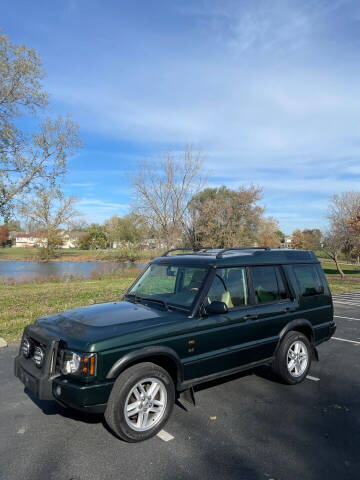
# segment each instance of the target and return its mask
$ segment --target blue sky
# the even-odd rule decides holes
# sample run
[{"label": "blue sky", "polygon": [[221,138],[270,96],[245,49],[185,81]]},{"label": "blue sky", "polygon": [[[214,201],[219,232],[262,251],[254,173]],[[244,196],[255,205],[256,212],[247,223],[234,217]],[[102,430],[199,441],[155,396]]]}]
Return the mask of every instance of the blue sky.
[{"label": "blue sky", "polygon": [[319,227],[324,225],[328,199],[333,193],[359,189],[360,171],[359,157],[360,149],[360,2],[341,0],[236,0],[192,1],[148,0],[54,0],[50,1],[2,0],[1,27],[15,43],[23,43],[36,49],[43,60],[47,73],[44,83],[51,96],[50,113],[54,115],[70,112],[79,124],[84,147],[71,161],[65,192],[79,197],[79,207],[88,221],[100,221],[114,214],[126,214],[132,201],[129,179],[142,158],[156,158],[157,153],[171,148],[176,151],[190,143],[203,150],[210,175],[209,184],[236,187],[241,184],[263,185],[265,211],[279,220],[282,230],[289,234],[294,228]]}]

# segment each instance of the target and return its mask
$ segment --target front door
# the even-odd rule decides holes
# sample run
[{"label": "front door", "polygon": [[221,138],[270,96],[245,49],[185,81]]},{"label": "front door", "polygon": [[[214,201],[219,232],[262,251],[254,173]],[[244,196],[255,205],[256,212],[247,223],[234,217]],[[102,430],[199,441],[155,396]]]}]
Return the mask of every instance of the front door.
[{"label": "front door", "polygon": [[255,361],[257,357],[255,351],[247,348],[248,344],[254,342],[253,328],[254,308],[248,284],[248,269],[244,267],[216,268],[213,280],[205,300],[205,306],[215,301],[223,301],[227,306],[229,311],[225,314],[214,314],[202,317],[199,321],[196,337],[196,344],[197,360],[192,366],[192,377],[196,378],[228,370]]}]

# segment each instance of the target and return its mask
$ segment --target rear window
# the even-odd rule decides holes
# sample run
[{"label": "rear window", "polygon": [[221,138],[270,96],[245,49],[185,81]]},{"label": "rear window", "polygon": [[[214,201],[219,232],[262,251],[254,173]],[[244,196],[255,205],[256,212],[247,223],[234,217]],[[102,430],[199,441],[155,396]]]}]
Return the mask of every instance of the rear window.
[{"label": "rear window", "polygon": [[255,298],[255,303],[258,304],[282,300],[288,298],[288,294],[278,267],[270,266],[260,266],[258,267],[252,267],[251,269]]},{"label": "rear window", "polygon": [[300,288],[301,296],[310,296],[319,294],[324,291],[324,287],[318,274],[315,265],[296,265],[298,266],[293,266],[293,270],[298,283]]}]

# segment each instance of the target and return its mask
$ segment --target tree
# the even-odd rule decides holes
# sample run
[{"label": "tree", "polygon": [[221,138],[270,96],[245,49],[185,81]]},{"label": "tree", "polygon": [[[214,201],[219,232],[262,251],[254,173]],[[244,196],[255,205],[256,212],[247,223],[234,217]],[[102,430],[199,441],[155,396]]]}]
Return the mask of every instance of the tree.
[{"label": "tree", "polygon": [[280,248],[281,246],[282,236],[278,234],[280,233],[278,222],[274,219],[272,217],[268,217],[261,220],[260,225],[258,230],[257,239],[258,246],[268,246],[272,248]]},{"label": "tree", "polygon": [[259,229],[264,219],[264,209],[257,204],[262,196],[262,192],[260,188],[252,186],[248,188],[241,186],[236,190],[232,190],[224,186],[217,188],[206,188],[198,194],[193,197],[189,205],[189,213],[190,221],[188,227],[189,242],[192,246],[207,245],[205,246],[227,247],[237,245],[253,245],[257,243],[258,239]]},{"label": "tree", "polygon": [[344,252],[349,254],[357,248],[358,242],[356,234],[357,230],[356,223],[356,218],[360,211],[360,192],[349,191],[338,195],[334,195],[331,199],[328,210],[327,215],[329,222],[329,227],[324,236],[323,243],[323,250],[334,262],[341,278],[346,277],[340,266],[339,261],[339,257],[340,253]]},{"label": "tree", "polygon": [[37,191],[32,201],[22,205],[21,209],[21,213],[28,221],[37,226],[38,230],[43,232],[45,242],[44,251],[44,259],[48,261],[52,254],[54,249],[62,245],[62,234],[61,227],[66,227],[78,214],[75,209],[76,197],[64,197],[63,193],[58,189],[43,189]]},{"label": "tree", "polygon": [[351,191],[345,192],[339,195],[334,195],[331,199],[327,215],[330,225],[330,230],[336,233],[337,237],[342,239],[342,251],[349,254],[356,245],[357,241],[356,235],[354,235],[353,223],[360,211],[360,192]]},{"label": "tree", "polygon": [[88,249],[104,249],[109,246],[109,242],[106,231],[105,227],[95,223],[94,223],[89,226],[88,231],[79,238],[78,243],[79,248],[87,250]]},{"label": "tree", "polygon": [[23,231],[21,224],[19,220],[14,219],[7,222],[7,226],[9,231],[15,231],[19,232]]},{"label": "tree", "polygon": [[9,245],[10,243],[8,226],[6,225],[2,225],[4,226],[0,226],[0,245],[1,247],[5,247]]},{"label": "tree", "polygon": [[187,220],[188,205],[192,197],[200,191],[205,181],[201,173],[203,159],[200,152],[194,152],[191,147],[186,147],[185,151],[177,156],[169,152],[165,155],[160,156],[157,162],[145,161],[140,164],[138,172],[132,181],[133,189],[136,196],[134,211],[145,218],[148,228],[153,229],[156,233],[158,240],[170,247],[175,245],[183,233]]},{"label": "tree", "polygon": [[122,243],[120,242],[135,244],[140,242],[145,237],[147,228],[146,227],[146,223],[143,217],[134,213],[119,217],[116,215],[105,221],[105,225],[109,242],[112,246],[115,242]]},{"label": "tree", "polygon": [[345,279],[345,274],[341,268],[339,261],[339,254],[341,253],[343,246],[343,237],[341,233],[334,230],[329,230],[324,233],[322,248],[324,252],[330,259],[334,261],[336,268],[342,279]]},{"label": "tree", "polygon": [[304,237],[303,233],[300,229],[296,229],[292,234],[291,239],[291,244],[292,248],[299,249],[303,249],[304,247]]},{"label": "tree", "polygon": [[306,229],[302,231],[303,243],[303,248],[305,249],[314,250],[318,250],[321,246],[321,242],[322,234],[320,230],[318,229]]},{"label": "tree", "polygon": [[0,214],[7,222],[19,196],[37,188],[54,187],[58,178],[62,177],[66,171],[67,159],[81,144],[78,134],[78,126],[68,117],[64,118],[60,117],[54,120],[48,119],[42,122],[37,132],[26,134],[18,129],[15,124],[15,119],[24,114],[33,114],[46,105],[48,95],[42,88],[41,81],[44,75],[41,62],[35,51],[22,46],[14,45],[2,34],[0,40]]}]

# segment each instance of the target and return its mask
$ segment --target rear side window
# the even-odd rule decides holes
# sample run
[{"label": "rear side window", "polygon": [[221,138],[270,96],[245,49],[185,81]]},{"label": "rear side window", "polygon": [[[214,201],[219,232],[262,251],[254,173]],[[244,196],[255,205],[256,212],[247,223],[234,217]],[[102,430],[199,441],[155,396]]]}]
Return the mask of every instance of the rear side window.
[{"label": "rear side window", "polygon": [[320,294],[324,291],[324,287],[317,272],[315,265],[300,265],[292,267],[296,278],[299,285],[302,296],[308,296]]},{"label": "rear side window", "polygon": [[258,304],[277,301],[288,298],[288,294],[279,269],[273,266],[261,266],[257,267],[252,267],[251,270],[252,275],[255,299],[255,303]]}]

